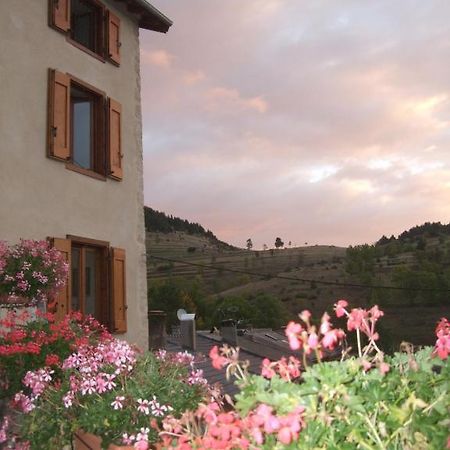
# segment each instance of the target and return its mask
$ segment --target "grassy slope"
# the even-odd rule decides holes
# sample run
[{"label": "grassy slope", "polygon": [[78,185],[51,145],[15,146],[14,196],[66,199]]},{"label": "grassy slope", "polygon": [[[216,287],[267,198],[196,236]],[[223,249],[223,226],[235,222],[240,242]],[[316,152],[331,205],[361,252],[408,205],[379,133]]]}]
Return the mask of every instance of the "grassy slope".
[{"label": "grassy slope", "polygon": [[[211,266],[230,269],[324,281],[359,282],[351,278],[344,270],[346,248],[331,246],[317,246],[261,251],[249,251],[241,249],[227,249],[219,244],[202,236],[191,235],[181,232],[166,233],[147,233],[147,246],[149,254]],[[294,318],[296,313],[306,308],[310,309],[316,316],[327,310],[331,313],[332,304],[338,299],[346,298],[355,306],[366,306],[372,293],[367,289],[332,286],[273,278],[265,279],[208,268],[203,268],[149,259],[148,264],[148,281],[162,280],[170,276],[179,277],[201,277],[207,290],[213,297],[262,292],[273,294],[284,302]],[[442,316],[450,316],[450,306],[416,306],[406,305],[402,302],[393,303],[385,291],[380,291],[377,301],[387,313],[382,322],[395,341],[401,337],[415,343],[432,343],[434,323]],[[400,265],[408,266],[414,263],[413,253],[404,253],[392,258],[382,257],[377,268],[378,284],[388,284],[387,276],[392,269]],[[440,245],[438,240],[429,239],[428,246]]]}]

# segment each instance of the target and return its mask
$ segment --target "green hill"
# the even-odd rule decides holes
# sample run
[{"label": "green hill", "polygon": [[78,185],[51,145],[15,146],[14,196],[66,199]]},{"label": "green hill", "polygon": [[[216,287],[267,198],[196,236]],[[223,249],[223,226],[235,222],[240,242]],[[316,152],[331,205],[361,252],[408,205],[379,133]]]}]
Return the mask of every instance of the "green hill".
[{"label": "green hill", "polygon": [[[190,224],[201,231],[197,233],[182,220],[164,215],[160,229],[155,226],[147,232],[148,276],[150,289],[175,282],[186,287],[178,289],[186,307],[195,310],[199,297],[211,306],[203,309],[203,323],[209,326],[209,316],[213,316],[215,302],[221,303],[225,299],[250,299],[253,303],[255,296],[268,295],[280,301],[288,312],[289,318],[294,319],[302,309],[310,309],[316,316],[326,310],[331,311],[333,303],[340,298],[347,298],[353,306],[366,306],[377,303],[386,311],[382,326],[392,345],[398,345],[399,339],[404,338],[416,344],[432,343],[434,323],[441,317],[450,315],[450,255],[450,226],[437,223],[429,223],[411,228],[396,237],[382,238],[374,245],[367,244],[347,248],[323,245],[260,251],[239,249],[222,242],[198,224]],[[361,287],[349,286],[355,284],[375,287]],[[383,286],[392,286],[399,289],[384,289]],[[195,295],[191,292],[195,283]],[[430,290],[419,290],[423,287]]]}]

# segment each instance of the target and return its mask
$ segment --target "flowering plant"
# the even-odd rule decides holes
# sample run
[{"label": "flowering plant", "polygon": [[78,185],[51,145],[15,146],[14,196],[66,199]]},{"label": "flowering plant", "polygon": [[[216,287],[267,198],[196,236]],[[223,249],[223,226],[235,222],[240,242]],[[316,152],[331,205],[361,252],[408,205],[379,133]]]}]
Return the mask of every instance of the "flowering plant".
[{"label": "flowering plant", "polygon": [[[357,333],[357,349],[353,357],[349,348],[342,351],[342,361],[323,362],[324,352],[342,345],[346,332],[332,327],[328,314],[324,315],[319,325],[315,326],[308,310],[300,314],[301,323],[291,322],[285,331],[292,348],[303,351],[302,363],[297,357],[273,362],[264,359],[261,376],[248,374],[244,365],[239,362],[237,350],[227,347],[213,348],[210,355],[216,368],[226,367],[227,375],[236,375],[241,392],[237,395],[234,410],[226,412],[215,402],[203,404],[194,412],[187,412],[179,419],[168,417],[162,422],[161,435],[163,449],[283,449],[305,448],[312,449],[383,449],[388,450],[450,448],[449,426],[450,384],[450,328],[447,320],[443,319],[436,330],[437,338],[436,349],[426,348],[415,351],[409,344],[404,344],[403,352],[386,357],[376,344],[379,337],[374,327],[383,314],[376,306],[368,310],[357,308],[349,310],[345,299],[335,305],[336,316],[347,318],[347,331]],[[316,363],[311,365],[311,354],[316,356]]]},{"label": "flowering plant", "polygon": [[66,316],[61,322],[55,322],[54,314],[36,312],[37,317],[31,317],[30,313],[26,310],[19,312],[9,309],[4,318],[0,320],[0,398],[9,398],[24,388],[22,381],[27,372],[47,367],[54,371],[53,379],[58,379],[61,375],[61,366],[63,361],[77,348],[81,345],[109,339],[110,335],[103,326],[91,317],[83,318],[80,313],[74,312]]},{"label": "flowering plant", "polygon": [[48,241],[21,240],[19,244],[9,247],[4,241],[0,241],[0,304],[9,305],[19,303],[24,303],[23,298],[27,304],[32,305],[52,299],[61,288],[65,285],[67,276],[68,266],[62,255],[57,249],[50,247]]},{"label": "flowering plant", "polygon": [[158,440],[157,425],[168,413],[177,417],[186,409],[195,409],[207,392],[206,381],[199,372],[191,368],[193,357],[187,353],[180,353],[170,356],[163,352],[142,354],[124,341],[111,338],[96,345],[84,344],[62,362],[62,376],[55,382],[53,369],[47,366],[27,373],[23,379],[24,386],[29,389],[29,394],[18,392],[13,399],[14,406],[22,412],[18,437],[9,437],[16,440],[26,441],[30,449],[60,449],[71,442],[74,434],[81,430],[101,437],[103,447],[107,448],[110,443],[118,445],[131,445],[142,450],[149,448],[150,444]]}]

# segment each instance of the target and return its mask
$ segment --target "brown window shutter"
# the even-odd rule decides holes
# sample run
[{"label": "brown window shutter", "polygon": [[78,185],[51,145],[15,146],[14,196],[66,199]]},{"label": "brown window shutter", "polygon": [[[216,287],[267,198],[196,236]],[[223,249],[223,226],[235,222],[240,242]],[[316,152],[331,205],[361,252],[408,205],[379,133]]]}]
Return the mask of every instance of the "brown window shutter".
[{"label": "brown window shutter", "polygon": [[118,180],[122,180],[123,175],[122,162],[123,156],[121,138],[121,104],[111,99],[108,99],[108,128],[109,132],[108,141],[109,167],[109,176]]},{"label": "brown window shutter", "polygon": [[48,115],[48,122],[49,126],[48,135],[48,155],[55,158],[66,161],[70,158],[70,76],[55,70],[49,70],[49,99],[48,104],[49,108]]},{"label": "brown window shutter", "polygon": [[71,273],[71,240],[58,238],[49,238],[51,245],[62,253],[69,266],[68,276],[66,285],[57,295],[53,302],[49,303],[48,307],[49,311],[54,313],[57,321],[61,321],[70,311],[72,286]]},{"label": "brown window shutter", "polygon": [[50,23],[55,27],[60,30],[65,32],[70,29],[70,0],[49,0],[50,18]]},{"label": "brown window shutter", "polygon": [[126,275],[125,250],[118,248],[111,248],[111,275],[112,313],[112,333],[125,333],[127,330],[127,316],[126,293]]},{"label": "brown window shutter", "polygon": [[120,38],[120,19],[115,15],[108,10],[107,18],[108,24],[107,32],[108,44],[108,55],[109,59],[118,65],[120,64],[120,49],[121,45]]}]

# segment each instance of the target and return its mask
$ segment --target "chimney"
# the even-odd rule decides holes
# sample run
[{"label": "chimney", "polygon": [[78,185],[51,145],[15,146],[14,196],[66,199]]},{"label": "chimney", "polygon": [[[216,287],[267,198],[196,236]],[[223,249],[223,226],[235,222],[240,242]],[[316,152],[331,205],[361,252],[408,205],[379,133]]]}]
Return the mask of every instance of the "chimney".
[{"label": "chimney", "polygon": [[196,332],[195,317],[195,313],[189,314],[184,312],[178,316],[180,320],[181,341],[181,345],[183,349],[195,351],[196,349]]},{"label": "chimney", "polygon": [[165,328],[166,324],[166,314],[164,311],[156,310],[152,310],[148,312],[149,335],[149,350],[156,350],[165,348],[166,342],[166,332]]},{"label": "chimney", "polygon": [[223,320],[221,323],[220,333],[223,341],[224,342],[233,346],[237,346],[237,330],[236,323],[235,321],[231,319],[226,319],[228,320]]}]

